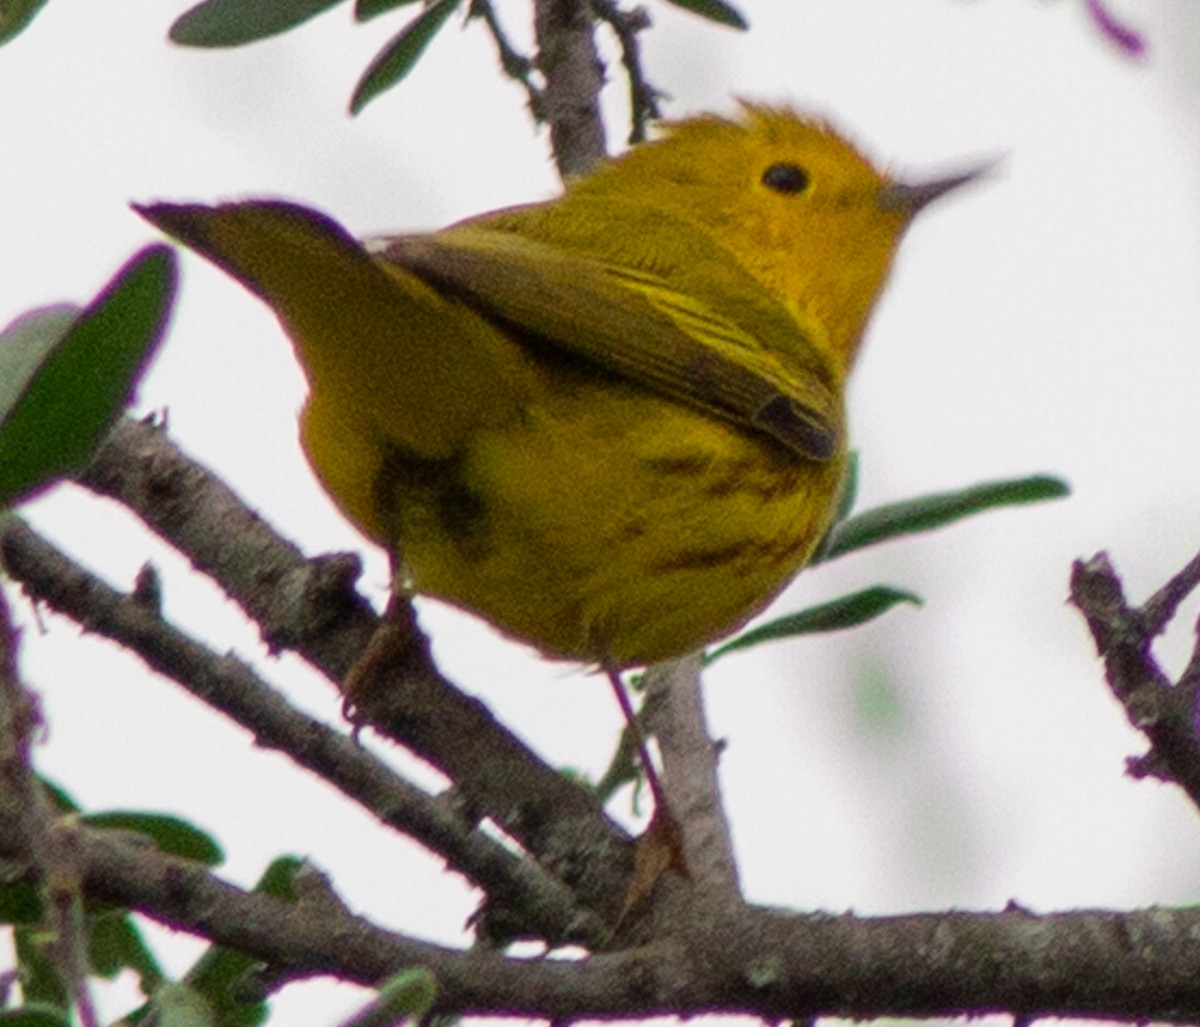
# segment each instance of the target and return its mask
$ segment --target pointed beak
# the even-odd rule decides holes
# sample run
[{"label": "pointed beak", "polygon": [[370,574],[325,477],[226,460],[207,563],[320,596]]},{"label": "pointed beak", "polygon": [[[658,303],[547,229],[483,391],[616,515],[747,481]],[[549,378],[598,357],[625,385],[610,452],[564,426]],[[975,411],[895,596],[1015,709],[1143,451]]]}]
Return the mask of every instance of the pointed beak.
[{"label": "pointed beak", "polygon": [[918,183],[890,182],[882,188],[878,196],[878,208],[883,211],[903,213],[911,217],[933,201],[949,192],[969,183],[976,181],[994,171],[997,163],[993,161],[965,172]]}]

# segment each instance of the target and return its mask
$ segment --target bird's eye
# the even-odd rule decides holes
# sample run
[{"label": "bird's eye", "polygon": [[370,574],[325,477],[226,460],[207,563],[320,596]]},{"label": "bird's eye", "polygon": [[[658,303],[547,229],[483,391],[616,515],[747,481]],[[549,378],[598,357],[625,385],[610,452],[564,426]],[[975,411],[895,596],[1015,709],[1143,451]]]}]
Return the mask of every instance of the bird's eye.
[{"label": "bird's eye", "polygon": [[798,165],[790,163],[776,163],[767,168],[763,175],[761,180],[764,185],[777,192],[790,195],[802,192],[808,187],[810,179],[808,173]]}]

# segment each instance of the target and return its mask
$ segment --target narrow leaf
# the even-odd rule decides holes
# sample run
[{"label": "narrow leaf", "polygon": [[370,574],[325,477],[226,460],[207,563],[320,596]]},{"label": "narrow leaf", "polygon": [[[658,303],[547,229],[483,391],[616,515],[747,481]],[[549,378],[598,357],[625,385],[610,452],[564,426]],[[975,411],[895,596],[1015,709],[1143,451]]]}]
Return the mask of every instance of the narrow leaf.
[{"label": "narrow leaf", "polygon": [[360,22],[365,22],[396,8],[410,5],[420,0],[356,0],[354,15],[355,19]]},{"label": "narrow leaf", "polygon": [[915,594],[885,586],[874,586],[775,620],[743,633],[706,655],[706,664],[710,664],[725,654],[759,645],[765,642],[809,634],[839,630],[856,626],[876,618],[900,603],[922,604],[922,600]]},{"label": "narrow leaf", "polygon": [[900,536],[925,532],[998,506],[1018,505],[1063,497],[1069,494],[1069,486],[1059,478],[1040,475],[976,485],[959,491],[935,494],[876,508],[845,520],[833,529],[829,544],[814,563],[833,559],[858,549]]},{"label": "narrow leaf", "polygon": [[113,811],[83,815],[80,820],[93,828],[134,832],[149,838],[161,852],[197,861],[215,867],[224,861],[224,853],[210,835],[184,820],[173,815],[135,811]]},{"label": "narrow leaf", "polygon": [[179,17],[170,27],[169,38],[177,44],[194,47],[232,47],[242,45],[280,34],[294,28],[338,4],[342,0],[205,0]]},{"label": "narrow leaf", "polygon": [[0,0],[0,45],[6,43],[15,37],[28,26],[40,9],[46,4],[47,0]]},{"label": "narrow leaf", "polygon": [[351,112],[356,115],[372,100],[397,84],[410,73],[429,44],[459,5],[462,0],[436,0],[410,22],[377,56],[357,84],[350,105]]},{"label": "narrow leaf", "polygon": [[667,0],[674,5],[690,11],[706,19],[735,28],[744,30],[748,28],[748,23],[739,11],[723,0]]},{"label": "narrow leaf", "polygon": [[43,358],[16,402],[0,415],[0,506],[31,495],[50,484],[55,477],[83,468],[128,402],[163,336],[173,299],[176,276],[176,258],[168,246],[156,245],[145,248],[127,263]]}]

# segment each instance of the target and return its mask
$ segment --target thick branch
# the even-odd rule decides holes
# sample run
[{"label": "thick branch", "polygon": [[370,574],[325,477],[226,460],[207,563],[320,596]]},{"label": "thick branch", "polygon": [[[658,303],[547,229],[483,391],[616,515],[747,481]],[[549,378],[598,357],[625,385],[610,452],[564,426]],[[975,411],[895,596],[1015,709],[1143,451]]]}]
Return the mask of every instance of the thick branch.
[{"label": "thick branch", "polygon": [[723,904],[740,901],[737,867],[734,860],[730,831],[721,800],[717,772],[718,750],[707,729],[701,685],[702,655],[696,655],[648,669],[646,676],[646,699],[651,731],[658,738],[663,762],[663,783],[672,813],[678,821],[689,874],[703,898]]},{"label": "thick branch", "polygon": [[[119,425],[80,481],[99,494],[117,499],[218,583],[260,625],[270,645],[292,649],[334,681],[341,681],[376,629],[379,619],[352,587],[354,559],[338,556],[306,562],[297,548],[282,539],[213,474],[186,457],[155,425],[126,420]],[[494,718],[482,702],[459,691],[429,663],[408,663],[402,668],[390,667],[388,718],[372,718],[371,725],[442,770],[455,782],[471,811],[491,817],[577,890],[583,904],[615,915],[629,856],[628,837],[607,819],[591,793],[545,764]]]},{"label": "thick branch", "polygon": [[[1153,909],[1125,914],[1089,911],[1037,916],[1015,908],[992,914],[951,913],[863,919],[846,916],[800,916],[750,908],[726,917],[718,930],[693,930],[684,922],[673,939],[625,953],[595,956],[579,962],[513,959],[492,951],[447,949],[380,929],[328,902],[289,903],[236,888],[190,862],[163,855],[120,834],[77,829],[76,845],[89,894],[140,910],[168,925],[197,933],[256,956],[293,977],[327,974],[371,985],[406,967],[424,965],[438,977],[438,1011],[545,1018],[638,1018],[664,1014],[741,1013],[771,1020],[785,1018],[895,1016],[928,1017],[1010,1012],[1025,1017],[1055,1016],[1193,1022],[1200,1018],[1200,910]],[[0,816],[0,855],[16,855],[10,803]]]},{"label": "thick branch", "polygon": [[550,125],[552,150],[560,176],[566,178],[588,174],[606,154],[605,134],[599,107],[599,97],[603,82],[603,69],[595,46],[593,17],[589,0],[535,0],[535,32],[538,49],[537,64],[546,81],[540,112]]},{"label": "thick branch", "polygon": [[490,904],[511,907],[525,928],[554,943],[574,940],[598,947],[609,933],[599,919],[577,908],[571,891],[532,860],[514,854],[464,820],[453,808],[453,802],[438,800],[412,785],[347,736],[296,709],[232,655],[219,657],[174,627],[134,595],[122,595],[80,567],[14,517],[0,523],[0,564],[31,597],[140,656],[152,669],[168,677],[252,733],[258,746],[279,751],[334,786],[389,826],[413,836],[487,891]]}]

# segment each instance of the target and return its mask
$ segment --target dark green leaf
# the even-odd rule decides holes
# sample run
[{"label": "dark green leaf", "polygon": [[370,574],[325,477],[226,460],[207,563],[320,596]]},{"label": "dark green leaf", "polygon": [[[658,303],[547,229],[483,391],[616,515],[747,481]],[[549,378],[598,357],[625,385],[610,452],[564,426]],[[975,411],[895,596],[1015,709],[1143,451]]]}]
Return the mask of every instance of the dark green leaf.
[{"label": "dark green leaf", "polygon": [[377,56],[357,84],[350,105],[351,112],[356,115],[372,100],[397,84],[411,72],[427,46],[457,8],[462,0],[437,0],[411,21]]},{"label": "dark green leaf", "polygon": [[748,23],[740,12],[723,0],[667,0],[672,4],[715,22],[743,30],[748,28]]},{"label": "dark green leaf", "polygon": [[12,39],[27,27],[37,13],[45,4],[48,0],[0,0],[0,46]]},{"label": "dark green leaf", "polygon": [[435,1000],[437,991],[436,980],[431,972],[423,968],[411,968],[396,973],[381,985],[374,1000],[348,1020],[345,1027],[386,1027],[403,1022],[420,1024]]},{"label": "dark green leaf", "polygon": [[0,334],[0,424],[4,423],[9,412],[19,403],[31,380],[50,353],[66,334],[83,309],[75,305],[61,304],[35,309],[22,315],[8,325]]},{"label": "dark green leaf", "polygon": [[166,976],[131,915],[125,909],[107,908],[89,916],[90,935],[88,951],[91,968],[98,975],[111,979],[126,969],[131,970],[138,976],[142,993],[151,994],[162,985]]},{"label": "dark green leaf", "polygon": [[[221,1027],[257,1027],[265,1021],[269,1012],[267,1003],[256,995],[248,997],[245,993],[244,981],[248,974],[260,967],[259,961],[238,951],[213,945],[198,959],[184,977],[190,987],[203,996],[216,1014]],[[295,898],[294,879],[306,864],[294,856],[284,856],[272,861],[253,890],[258,893],[290,901]]]},{"label": "dark green leaf", "polygon": [[68,1013],[42,1003],[31,1003],[21,1008],[0,1012],[0,1026],[5,1027],[73,1027]]},{"label": "dark green leaf", "polygon": [[396,8],[410,5],[420,0],[356,0],[354,17],[361,22],[367,21]]},{"label": "dark green leaf", "polygon": [[294,887],[296,877],[305,867],[305,861],[296,856],[281,856],[273,860],[254,887],[255,892],[267,895],[287,901],[293,901],[297,898]]},{"label": "dark green leaf", "polygon": [[177,44],[195,47],[232,47],[242,45],[288,31],[338,4],[342,0],[206,0],[182,14],[169,29],[169,38]]},{"label": "dark green leaf", "polygon": [[829,544],[816,562],[827,561],[864,547],[899,536],[925,532],[998,506],[1017,505],[1063,497],[1069,494],[1069,486],[1059,478],[1040,475],[1024,478],[981,484],[958,491],[931,495],[875,508],[841,522],[833,529]]},{"label": "dark green leaf", "polygon": [[60,976],[56,962],[51,954],[55,940],[52,934],[40,925],[32,926],[19,926],[13,929],[13,939],[22,993],[27,1002],[44,1003],[55,1009],[69,1009],[69,996],[67,987]]},{"label": "dark green leaf", "polygon": [[172,815],[131,811],[113,811],[83,815],[80,820],[93,828],[134,832],[149,837],[162,852],[197,861],[209,866],[218,866],[224,859],[224,854],[215,841],[207,834],[188,822]]},{"label": "dark green leaf", "polygon": [[173,301],[177,259],[169,247],[157,244],[144,249],[128,262],[80,315],[40,363],[16,403],[0,414],[0,506],[28,497],[60,475],[83,468],[131,398],[136,385],[161,340]]},{"label": "dark green leaf", "polygon": [[50,801],[58,812],[64,814],[80,813],[80,807],[69,794],[59,785],[41,776],[40,781]]},{"label": "dark green leaf", "polygon": [[14,880],[0,886],[0,923],[25,925],[36,924],[42,919],[43,907],[41,891],[36,882],[24,880]]},{"label": "dark green leaf", "polygon": [[850,628],[874,619],[901,602],[921,605],[921,599],[914,594],[885,586],[874,586],[823,604],[774,620],[744,633],[706,654],[706,663],[710,664],[727,653],[756,646],[765,642],[809,634]]}]

